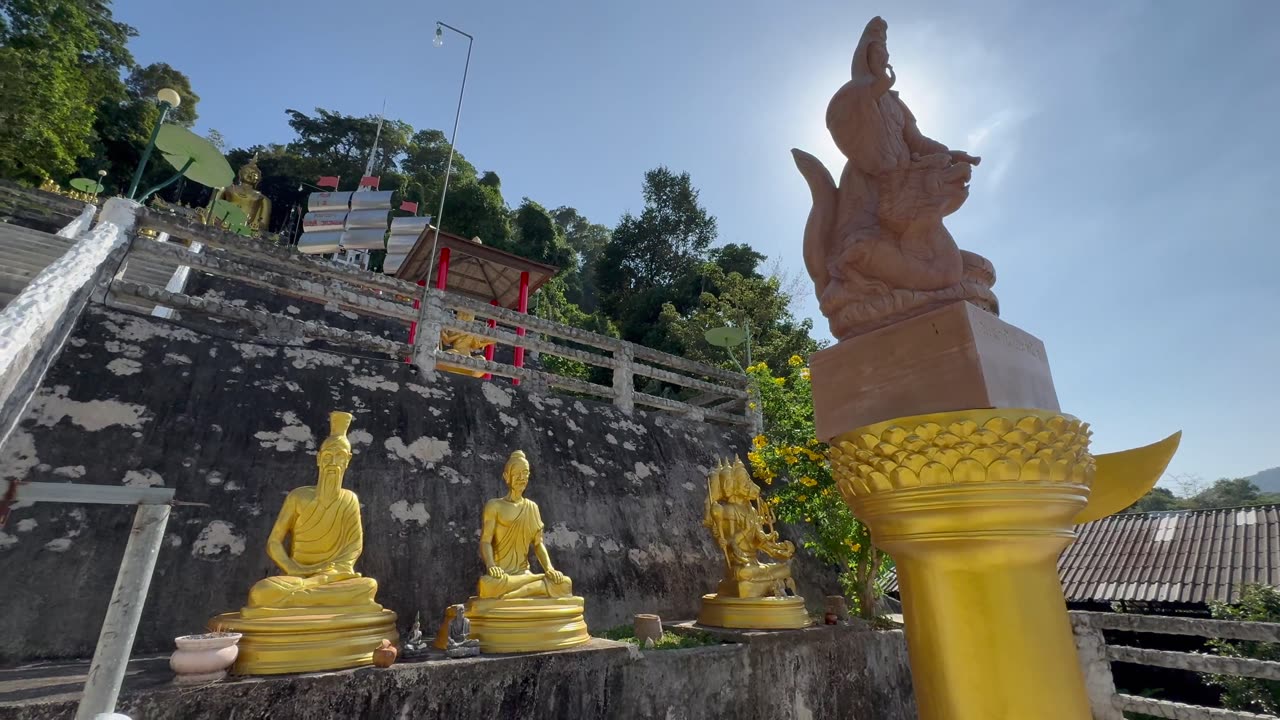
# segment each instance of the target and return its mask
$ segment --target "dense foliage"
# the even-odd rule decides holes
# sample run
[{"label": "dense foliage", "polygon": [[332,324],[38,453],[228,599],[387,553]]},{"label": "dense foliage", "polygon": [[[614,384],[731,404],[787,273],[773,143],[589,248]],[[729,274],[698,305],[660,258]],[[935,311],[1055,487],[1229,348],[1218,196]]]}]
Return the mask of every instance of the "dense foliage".
[{"label": "dense foliage", "polygon": [[1155,487],[1125,512],[1144,512],[1215,509],[1253,506],[1280,503],[1280,493],[1264,492],[1248,478],[1223,478],[1206,487],[1196,488],[1193,483],[1181,498],[1168,488]]},{"label": "dense foliage", "polygon": [[[1213,675],[1209,681],[1223,689],[1222,704],[1227,709],[1257,713],[1280,714],[1280,683],[1272,680],[1224,675]],[[1245,586],[1236,605],[1213,603],[1210,609],[1215,619],[1273,623],[1280,622],[1280,589],[1268,585],[1259,584]],[[1280,644],[1259,642],[1215,639],[1208,642],[1217,655],[1228,657],[1280,662]]]},{"label": "dense foliage", "polygon": [[759,363],[746,368],[756,385],[755,392],[766,420],[764,433],[753,440],[753,448],[748,457],[753,475],[764,486],[766,498],[781,521],[804,525],[803,545],[817,557],[838,567],[842,588],[858,613],[869,620],[877,615],[876,602],[882,593],[885,576],[891,566],[888,558],[873,545],[866,527],[854,518],[835,485],[826,457],[827,447],[815,439],[813,405],[808,368],[801,357],[793,356],[780,368],[781,374],[775,378],[766,364]]}]

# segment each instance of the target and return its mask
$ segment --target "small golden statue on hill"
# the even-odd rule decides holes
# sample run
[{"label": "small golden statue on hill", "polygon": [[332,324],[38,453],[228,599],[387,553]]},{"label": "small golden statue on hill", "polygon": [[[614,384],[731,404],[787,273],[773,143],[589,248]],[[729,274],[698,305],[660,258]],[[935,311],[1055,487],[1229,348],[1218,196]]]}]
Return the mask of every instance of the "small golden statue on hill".
[{"label": "small golden statue on hill", "polygon": [[[802,597],[798,597],[789,562],[795,553],[795,544],[780,539],[774,527],[776,521],[770,506],[762,500],[760,488],[751,478],[741,460],[731,463],[721,461],[708,477],[708,493],[705,503],[704,524],[710,531],[725,560],[725,573],[715,594],[704,595],[698,623],[719,627],[769,629],[800,628],[810,624]],[[770,560],[760,560],[762,554]]]},{"label": "small golden statue on hill", "polygon": [[271,674],[340,669],[372,664],[373,652],[384,638],[397,643],[396,614],[374,602],[378,582],[355,571],[354,565],[363,551],[363,531],[357,495],[341,485],[353,455],[346,433],[354,416],[344,412],[332,412],[330,417],[331,431],[317,454],[318,484],[296,488],[288,494],[272,528],[267,544],[267,554],[283,573],[259,581],[249,591],[246,605],[239,612],[222,614],[209,622],[212,630],[244,633],[235,669],[236,674]]},{"label": "small golden statue on hill", "polygon": [[252,230],[260,232],[268,232],[272,208],[270,200],[256,188],[261,180],[261,172],[257,164],[256,154],[239,170],[237,183],[222,190],[218,198],[233,204],[243,210],[246,216],[245,225]]}]

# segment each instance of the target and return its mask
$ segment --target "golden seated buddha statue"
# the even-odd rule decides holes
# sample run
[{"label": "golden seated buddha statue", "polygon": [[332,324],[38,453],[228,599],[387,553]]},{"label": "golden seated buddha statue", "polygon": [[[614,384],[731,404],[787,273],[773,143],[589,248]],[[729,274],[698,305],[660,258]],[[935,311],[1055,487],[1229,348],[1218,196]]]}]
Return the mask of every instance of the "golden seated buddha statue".
[{"label": "golden seated buddha statue", "polygon": [[[469,599],[464,611],[471,621],[471,636],[479,641],[484,653],[528,652],[561,649],[583,644],[590,639],[583,615],[584,599],[572,594],[572,580],[554,568],[543,540],[543,524],[538,505],[523,495],[530,477],[530,466],[523,452],[518,450],[510,455],[502,474],[510,491],[503,497],[489,500],[483,509],[480,554],[486,568],[477,585],[477,595]],[[529,557],[531,549],[543,571],[535,574],[531,571]],[[440,649],[446,636],[446,627],[442,627],[436,643]],[[452,618],[451,611],[446,617],[445,626]]]},{"label": "golden seated buddha statue", "polygon": [[[780,539],[773,527],[775,520],[771,507],[760,500],[760,487],[752,481],[744,465],[738,460],[732,465],[722,462],[709,474],[703,525],[710,530],[725,559],[725,574],[715,593],[703,596],[698,620],[699,624],[730,628],[769,629],[801,628],[810,624],[803,599],[797,595],[794,581],[791,576],[790,561],[795,553],[795,544]],[[762,554],[774,562],[759,560]]]},{"label": "golden seated buddha statue", "polygon": [[236,184],[223,189],[219,195],[219,199],[224,200],[240,208],[246,214],[245,226],[256,232],[268,232],[272,209],[271,200],[258,190],[258,185],[261,180],[261,172],[257,164],[257,153],[238,172]]},{"label": "golden seated buddha statue", "polygon": [[349,413],[331,413],[331,432],[318,451],[318,484],[297,488],[288,493],[267,542],[267,554],[285,574],[262,579],[249,590],[247,604],[238,612],[221,614],[210,621],[210,630],[243,633],[235,669],[236,674],[271,674],[339,669],[371,664],[373,652],[384,638],[397,643],[396,614],[376,603],[377,582],[353,570],[364,546],[359,501],[355,493],[340,486],[353,453],[346,432],[353,418]]}]

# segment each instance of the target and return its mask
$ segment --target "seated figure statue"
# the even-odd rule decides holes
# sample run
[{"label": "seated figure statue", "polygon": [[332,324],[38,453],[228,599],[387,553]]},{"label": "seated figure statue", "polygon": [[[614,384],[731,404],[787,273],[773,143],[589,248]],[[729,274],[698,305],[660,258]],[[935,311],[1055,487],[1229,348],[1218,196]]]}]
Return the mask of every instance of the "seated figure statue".
[{"label": "seated figure statue", "polygon": [[[704,512],[704,526],[710,530],[724,560],[725,569],[716,594],[704,596],[699,617],[700,624],[724,627],[771,629],[804,627],[809,623],[803,599],[797,596],[789,562],[795,553],[795,544],[780,539],[773,527],[775,521],[771,508],[760,498],[760,488],[751,479],[741,460],[731,464],[722,462],[710,474]],[[760,560],[762,554],[770,560]]]},{"label": "seated figure statue", "polygon": [[[353,491],[341,487],[353,453],[346,433],[353,416],[343,412],[331,413],[331,431],[317,454],[318,484],[297,488],[288,493],[267,540],[267,554],[284,573],[258,581],[249,591],[247,603],[239,613],[227,613],[210,622],[218,629],[245,633],[235,671],[242,674],[263,674],[321,669],[334,669],[370,663],[373,650],[384,636],[396,643],[395,616],[374,601],[378,582],[355,571],[354,566],[364,548],[359,500]],[[335,648],[327,658],[323,646],[292,655],[284,642],[266,637],[282,633],[324,630]],[[370,634],[368,650],[353,654],[338,641],[348,629],[358,637]]]},{"label": "seated figure statue", "polygon": [[[538,504],[523,495],[530,479],[530,464],[522,451],[516,450],[510,456],[502,473],[509,491],[505,496],[488,501],[484,506],[479,553],[486,569],[477,584],[477,594],[468,601],[465,610],[471,621],[471,636],[479,640],[484,653],[523,652],[567,648],[587,642],[589,637],[583,616],[584,600],[573,594],[572,580],[553,566],[543,539],[543,522]],[[448,648],[448,626],[455,616],[451,608],[437,636],[437,648]],[[532,551],[543,572],[533,573],[529,558]]]},{"label": "seated figure statue", "polygon": [[[446,329],[441,331],[440,346],[445,353],[467,357],[482,357],[485,350],[492,342],[485,338],[459,330]],[[478,370],[450,364],[445,359],[438,359],[437,368],[450,372],[477,377],[483,377],[486,373],[482,370]],[[465,323],[472,323],[476,319],[473,313],[466,311],[458,311],[456,316],[459,321]]]}]

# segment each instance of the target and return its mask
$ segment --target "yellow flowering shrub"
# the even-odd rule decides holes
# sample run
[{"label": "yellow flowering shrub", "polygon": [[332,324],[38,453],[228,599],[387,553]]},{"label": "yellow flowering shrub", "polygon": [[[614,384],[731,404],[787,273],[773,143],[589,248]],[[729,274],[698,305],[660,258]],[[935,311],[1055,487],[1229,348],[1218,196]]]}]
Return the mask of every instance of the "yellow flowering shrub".
[{"label": "yellow flowering shrub", "polygon": [[765,423],[764,433],[754,438],[747,458],[752,474],[763,485],[767,502],[773,507],[780,521],[805,525],[804,547],[819,559],[837,566],[842,587],[862,617],[873,618],[890,560],[871,543],[867,529],[855,519],[835,487],[826,456],[826,446],[815,438],[810,374],[803,357],[791,356],[783,375],[775,378],[766,364],[758,363],[745,369],[753,380],[753,393],[760,404]]}]

